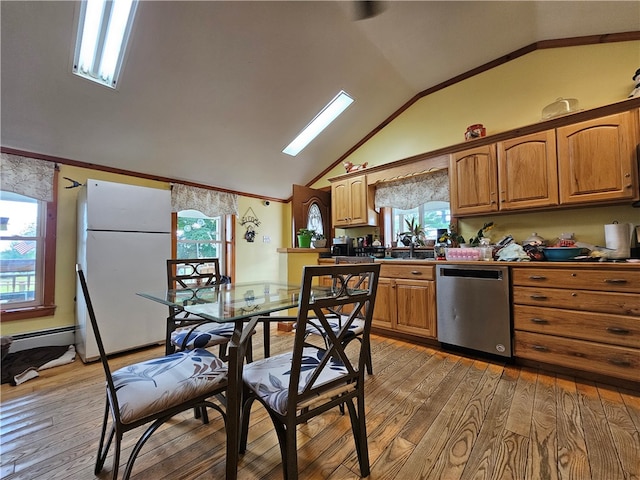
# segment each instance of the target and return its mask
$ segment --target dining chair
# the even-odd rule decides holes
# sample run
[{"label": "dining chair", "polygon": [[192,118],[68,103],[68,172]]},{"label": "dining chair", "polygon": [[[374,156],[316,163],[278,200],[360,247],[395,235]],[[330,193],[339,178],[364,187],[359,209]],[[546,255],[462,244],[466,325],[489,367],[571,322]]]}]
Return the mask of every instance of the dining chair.
[{"label": "dining chair", "polygon": [[[212,323],[197,317],[191,316],[181,308],[170,306],[167,321],[166,340],[165,344],[166,354],[198,348],[208,348],[218,345],[220,358],[226,358],[226,347],[233,334],[234,323],[222,324]],[[219,258],[202,258],[200,259],[168,259],[166,263],[167,271],[167,289],[193,289],[193,296],[185,301],[189,304],[197,303],[197,288],[223,284],[223,278],[220,273]]]},{"label": "dining chair", "polygon": [[[102,470],[112,442],[115,438],[115,449],[113,457],[112,478],[117,479],[123,435],[141,426],[149,424],[135,444],[128,459],[123,476],[124,480],[129,479],[136,459],[145,443],[160,426],[177,414],[193,408],[201,412],[203,423],[208,423],[206,406],[217,410],[222,416],[226,425],[226,414],[223,408],[212,401],[215,397],[220,404],[225,405],[224,395],[228,384],[228,369],[226,363],[209,351],[202,349],[178,352],[165,356],[129,365],[112,372],[105,351],[84,274],[80,266],[75,265],[87,311],[96,341],[106,378],[106,401],[103,422],[94,473],[98,475]],[[108,423],[111,427],[107,438]]]},{"label": "dining chair", "polygon": [[[362,312],[351,325],[344,339],[345,346],[350,342],[354,340],[361,342],[364,340],[364,312]],[[341,328],[345,314],[343,305],[331,310],[332,316],[327,318],[335,334]],[[335,256],[335,264],[347,263],[350,264],[371,263],[375,261],[371,257],[367,256],[362,257],[354,256]],[[316,322],[310,318],[306,327],[306,337],[307,341],[312,335],[321,336],[326,343],[327,339],[322,330],[316,326]],[[366,365],[368,374],[372,376],[373,372],[371,353],[369,348],[369,354]],[[356,278],[354,288],[358,288],[365,278]]]},{"label": "dining chair", "polygon": [[[248,430],[252,404],[257,400],[267,411],[274,425],[280,445],[284,478],[289,480],[298,479],[296,431],[299,424],[304,423],[334,407],[347,404],[361,474],[364,478],[370,474],[365,415],[364,369],[369,353],[369,342],[344,343],[352,323],[360,318],[364,320],[364,335],[369,335],[381,264],[363,263],[358,264],[318,265],[304,267],[297,320],[292,351],[256,361],[245,366],[243,373],[243,392],[242,425],[240,435],[240,454],[247,450]],[[305,340],[306,325],[312,318],[327,340],[325,347],[309,345]],[[345,313],[341,329],[336,332],[329,320],[330,312],[340,307]],[[334,280],[328,292],[317,286],[321,278],[329,275]],[[353,345],[347,352],[346,345]]]}]

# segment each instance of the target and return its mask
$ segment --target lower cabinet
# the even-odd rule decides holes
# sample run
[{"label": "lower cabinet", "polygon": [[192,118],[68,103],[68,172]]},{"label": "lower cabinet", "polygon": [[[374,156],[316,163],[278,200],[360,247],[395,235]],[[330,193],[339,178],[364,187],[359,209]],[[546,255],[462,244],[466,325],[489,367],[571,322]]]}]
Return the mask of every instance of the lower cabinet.
[{"label": "lower cabinet", "polygon": [[596,269],[538,268],[512,267],[515,353],[517,357],[633,381],[640,382],[640,270],[602,267]]},{"label": "lower cabinet", "polygon": [[436,326],[435,267],[426,265],[401,265],[384,263],[381,268],[373,317],[373,326],[380,329],[400,332],[431,339],[436,339]]}]

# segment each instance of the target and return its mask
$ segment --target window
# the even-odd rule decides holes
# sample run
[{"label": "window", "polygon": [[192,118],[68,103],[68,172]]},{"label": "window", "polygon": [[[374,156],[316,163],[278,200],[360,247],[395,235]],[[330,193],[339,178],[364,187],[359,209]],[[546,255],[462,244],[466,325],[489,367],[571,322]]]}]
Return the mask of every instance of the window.
[{"label": "window", "polygon": [[2,217],[0,225],[0,303],[3,310],[36,307],[42,305],[44,297],[44,267],[46,203],[27,196],[9,192],[0,191],[0,209]]},{"label": "window", "polygon": [[392,238],[397,239],[397,234],[407,231],[407,226],[405,220],[411,221],[413,217],[423,228],[426,239],[436,239],[437,235],[437,229],[448,229],[451,219],[450,206],[448,202],[440,201],[431,201],[410,210],[392,209]]},{"label": "window", "polygon": [[196,210],[184,210],[177,213],[177,228],[176,232],[177,248],[176,258],[219,258],[221,272],[225,272],[225,234],[224,230],[225,224],[223,216],[215,217],[208,217]]}]

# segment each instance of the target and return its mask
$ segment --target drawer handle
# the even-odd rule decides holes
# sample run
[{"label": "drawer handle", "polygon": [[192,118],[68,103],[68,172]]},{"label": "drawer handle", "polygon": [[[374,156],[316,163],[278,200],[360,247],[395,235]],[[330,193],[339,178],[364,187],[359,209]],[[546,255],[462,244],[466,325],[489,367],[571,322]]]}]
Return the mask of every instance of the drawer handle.
[{"label": "drawer handle", "polygon": [[549,322],[547,320],[539,318],[530,318],[531,322],[538,324],[548,324]]},{"label": "drawer handle", "polygon": [[532,275],[528,277],[530,278],[528,279],[535,280],[546,280],[547,277],[540,275]]},{"label": "drawer handle", "polygon": [[422,272],[421,271],[417,271],[415,270],[410,272],[412,273],[410,274],[415,275],[422,275]]},{"label": "drawer handle", "polygon": [[619,335],[626,335],[630,333],[630,331],[626,329],[619,327],[607,327],[606,330],[610,333],[611,333]]},{"label": "drawer handle", "polygon": [[532,345],[532,349],[538,351],[543,352],[547,352],[548,350],[548,348],[542,345]]},{"label": "drawer handle", "polygon": [[535,295],[530,295],[530,298],[536,300],[544,300],[548,298],[547,296],[543,295],[533,294]]},{"label": "drawer handle", "polygon": [[605,283],[614,284],[626,284],[628,280],[624,279],[617,279],[613,278],[615,279],[605,279]]},{"label": "drawer handle", "polygon": [[608,359],[609,363],[610,363],[616,366],[625,367],[631,367],[631,362],[621,359],[617,359],[613,358],[615,359]]}]

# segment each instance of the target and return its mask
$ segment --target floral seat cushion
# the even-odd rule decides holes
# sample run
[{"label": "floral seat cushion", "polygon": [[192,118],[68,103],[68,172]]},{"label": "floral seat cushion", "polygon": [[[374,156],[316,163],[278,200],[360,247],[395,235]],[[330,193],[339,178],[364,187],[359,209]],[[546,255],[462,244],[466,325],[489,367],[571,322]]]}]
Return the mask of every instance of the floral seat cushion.
[{"label": "floral seat cushion", "polygon": [[202,348],[190,351],[178,352],[167,356],[130,365],[114,372],[112,376],[117,394],[121,418],[124,424],[131,423],[139,419],[180,404],[191,398],[202,395],[226,384],[228,376],[227,364],[212,353]]},{"label": "floral seat cushion", "polygon": [[[283,354],[259,360],[248,364],[244,367],[243,378],[245,384],[264,400],[271,408],[283,415],[286,415],[288,396],[288,392],[292,361],[292,351]],[[310,377],[320,362],[324,354],[324,350],[314,347],[307,347],[303,348],[302,368],[298,392],[302,392],[306,387]],[[346,367],[339,361],[333,359],[324,368],[317,381],[317,385],[325,383],[343,375],[347,372]]]},{"label": "floral seat cushion", "polygon": [[[344,338],[347,339],[362,334],[364,330],[364,322],[362,319],[356,318],[349,327]],[[344,324],[348,317],[343,315],[342,318],[335,317],[331,317],[327,319],[332,331],[337,334]],[[307,323],[306,328],[306,334],[322,335],[321,331],[314,323],[319,321],[310,319]]]},{"label": "floral seat cushion", "polygon": [[192,331],[192,327],[186,327],[175,330],[171,335],[171,342],[177,349],[182,350],[185,339],[188,336],[184,349],[189,350],[197,348],[205,348],[229,342],[234,330],[234,323],[224,323],[222,324],[205,324],[201,325]]}]

